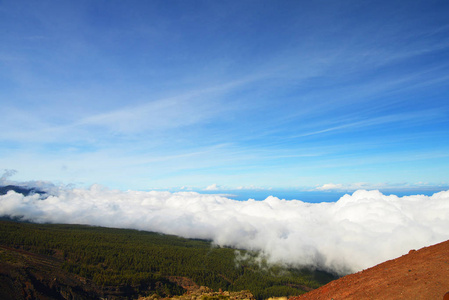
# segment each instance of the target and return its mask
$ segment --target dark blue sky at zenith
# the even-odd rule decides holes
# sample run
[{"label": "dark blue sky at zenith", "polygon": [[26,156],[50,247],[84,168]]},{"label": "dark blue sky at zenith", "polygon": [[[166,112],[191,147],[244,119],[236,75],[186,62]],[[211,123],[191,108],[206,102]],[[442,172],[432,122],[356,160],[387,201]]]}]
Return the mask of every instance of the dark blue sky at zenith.
[{"label": "dark blue sky at zenith", "polygon": [[20,181],[40,180],[85,186],[96,183],[123,190],[191,190],[217,193],[264,196],[276,191],[293,198],[297,194],[332,192],[339,195],[359,189],[379,189],[388,193],[430,193],[448,188],[449,146],[449,1],[46,1],[0,1],[0,100],[2,111],[0,122],[0,168],[18,170],[13,179]]}]

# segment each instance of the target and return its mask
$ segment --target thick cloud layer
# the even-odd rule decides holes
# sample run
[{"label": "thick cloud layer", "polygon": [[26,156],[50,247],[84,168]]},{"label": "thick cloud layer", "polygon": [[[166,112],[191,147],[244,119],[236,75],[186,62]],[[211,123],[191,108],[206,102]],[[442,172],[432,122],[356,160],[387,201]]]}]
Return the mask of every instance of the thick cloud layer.
[{"label": "thick cloud layer", "polygon": [[333,203],[308,203],[296,200],[281,200],[271,196],[263,201],[236,201],[221,196],[184,192],[176,193],[151,191],[147,192],[109,190],[94,184],[90,189],[53,189],[50,195],[34,195],[26,196],[11,191],[0,197],[0,215],[7,215],[37,222],[84,224],[141,229],[192,238],[212,239],[216,244],[261,251],[272,261],[306,265],[334,271],[341,274],[357,271],[406,253],[411,249],[416,249],[449,239],[449,190],[429,196],[419,195],[400,197],[393,195],[387,196],[377,191],[358,190],[351,195],[346,195]]}]

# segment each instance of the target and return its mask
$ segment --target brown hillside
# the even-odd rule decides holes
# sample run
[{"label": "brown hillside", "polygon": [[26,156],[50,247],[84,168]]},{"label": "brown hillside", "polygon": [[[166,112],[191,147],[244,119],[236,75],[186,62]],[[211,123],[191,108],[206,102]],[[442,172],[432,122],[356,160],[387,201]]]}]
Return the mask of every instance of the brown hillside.
[{"label": "brown hillside", "polygon": [[336,300],[345,299],[427,299],[448,299],[444,296],[449,290],[449,241],[423,248],[417,251],[411,250],[408,254],[354,274],[348,275],[310,292],[300,296],[291,298],[289,300],[322,299],[332,299]]}]

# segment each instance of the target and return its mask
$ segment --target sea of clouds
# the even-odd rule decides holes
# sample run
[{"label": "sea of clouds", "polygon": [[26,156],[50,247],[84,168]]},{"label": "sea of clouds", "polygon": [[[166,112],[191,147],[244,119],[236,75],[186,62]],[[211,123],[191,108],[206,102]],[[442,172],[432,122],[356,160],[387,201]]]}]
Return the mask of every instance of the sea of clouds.
[{"label": "sea of clouds", "polygon": [[378,191],[357,190],[351,195],[345,195],[335,202],[327,203],[308,203],[297,200],[282,200],[275,197],[269,197],[262,201],[237,201],[219,195],[201,194],[194,192],[180,192],[174,193],[158,191],[143,192],[111,190],[94,184],[89,189],[52,187],[43,195],[35,194],[27,196],[11,191],[0,197],[0,216],[16,217],[35,222],[83,224],[153,231],[190,238],[210,239],[217,245],[261,251],[270,261],[309,266],[344,274],[361,270],[407,253],[411,249],[416,249],[449,239],[449,191],[438,192],[431,196],[417,195],[400,197],[393,195],[385,195]]}]

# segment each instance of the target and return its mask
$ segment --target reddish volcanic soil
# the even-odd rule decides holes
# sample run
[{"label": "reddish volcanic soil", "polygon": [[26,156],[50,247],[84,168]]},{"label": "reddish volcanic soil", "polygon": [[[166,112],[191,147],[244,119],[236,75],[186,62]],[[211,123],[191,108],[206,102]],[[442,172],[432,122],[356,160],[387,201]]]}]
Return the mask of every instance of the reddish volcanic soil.
[{"label": "reddish volcanic soil", "polygon": [[348,299],[407,299],[444,300],[449,299],[449,294],[445,296],[449,291],[449,240],[442,243],[421,249],[417,251],[411,250],[408,254],[393,260],[387,261],[376,266],[354,274],[348,275],[310,292],[300,296],[291,298],[288,300],[322,299],[333,300]]}]

